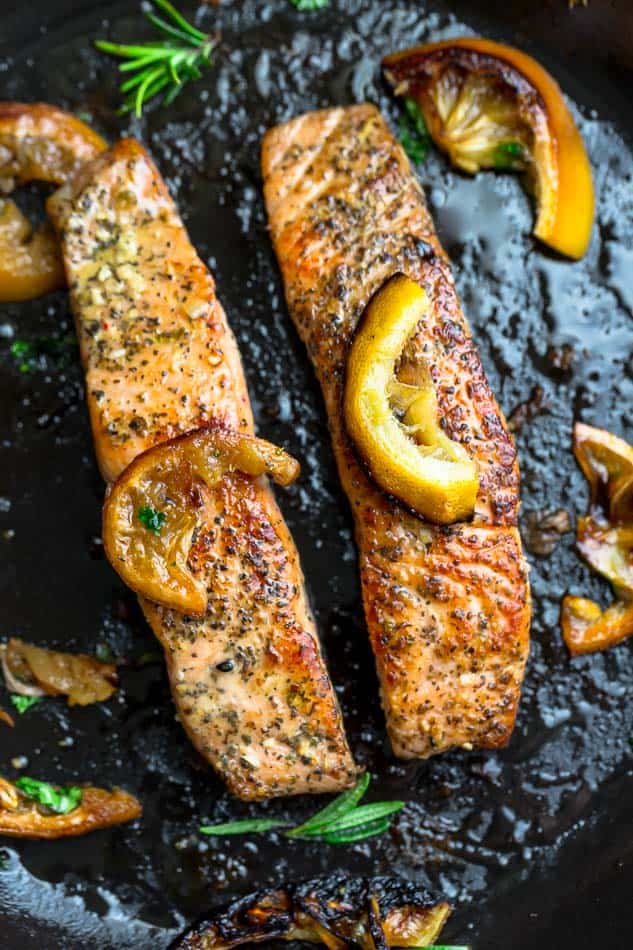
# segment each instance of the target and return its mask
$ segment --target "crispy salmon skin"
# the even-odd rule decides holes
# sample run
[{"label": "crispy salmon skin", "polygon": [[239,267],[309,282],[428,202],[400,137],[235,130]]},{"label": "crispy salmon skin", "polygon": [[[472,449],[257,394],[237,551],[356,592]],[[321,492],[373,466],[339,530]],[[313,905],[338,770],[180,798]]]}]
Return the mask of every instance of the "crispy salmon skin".
[{"label": "crispy salmon skin", "polygon": [[[515,446],[490,388],[457,297],[448,261],[440,245],[422,193],[404,153],[376,108],[367,104],[310,113],[268,131],[263,144],[264,189],[272,239],[283,276],[289,311],[309,352],[322,385],[340,476],[354,513],[365,612],[380,682],[382,699],[394,753],[405,758],[429,756],[455,746],[492,748],[506,745],[513,730],[529,643],[530,601],[526,567],[518,531],[519,477]],[[342,402],[347,354],[358,323],[370,298],[391,276],[400,271],[424,286],[431,301],[430,312],[405,349],[408,362],[424,361],[432,374],[444,430],[477,461],[480,484],[473,521],[441,527],[423,521],[378,488],[361,465],[344,427]]]},{"label": "crispy salmon skin", "polygon": [[[112,482],[139,453],[178,434],[215,421],[240,432],[253,432],[251,409],[237,347],[215,292],[213,279],[195,252],[165,185],[144,148],[133,140],[123,140],[87,166],[49,200],[49,212],[59,232],[86,377],[87,396],[97,455],[105,479]],[[194,744],[224,778],[232,792],[245,799],[342,789],[354,781],[356,771],[347,745],[338,704],[323,661],[307,600],[297,552],[266,480],[230,472],[214,491],[199,489],[201,527],[189,558],[208,586],[208,610],[199,620],[142,600],[143,611],[164,648],[177,714]]]}]

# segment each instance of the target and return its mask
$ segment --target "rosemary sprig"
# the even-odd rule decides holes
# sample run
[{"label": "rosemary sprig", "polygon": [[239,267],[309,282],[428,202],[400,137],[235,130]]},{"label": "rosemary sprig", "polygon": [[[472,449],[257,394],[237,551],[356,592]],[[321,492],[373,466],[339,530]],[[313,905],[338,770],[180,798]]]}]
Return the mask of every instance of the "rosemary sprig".
[{"label": "rosemary sprig", "polygon": [[[403,801],[378,802],[370,804],[359,805],[370,783],[369,773],[364,773],[355,787],[343,793],[301,825],[282,832],[288,839],[318,840],[333,844],[353,843],[383,833],[389,829],[391,816],[401,810],[405,806]],[[272,819],[245,819],[245,820],[210,826],[203,826],[199,829],[204,835],[224,835],[266,831],[287,826],[285,822]]]},{"label": "rosemary sprig", "polygon": [[95,41],[95,46],[102,51],[125,60],[119,67],[119,71],[133,74],[120,85],[120,91],[125,97],[119,112],[123,114],[133,112],[139,118],[146,103],[164,91],[162,105],[170,105],[188,81],[200,78],[202,68],[211,64],[211,55],[218,43],[217,35],[205,34],[188,22],[168,0],[149,0],[154,7],[163,14],[165,18],[158,16],[149,9],[144,11],[145,18],[156,28],[163,39],[152,42],[130,45],[123,45],[101,40]]}]

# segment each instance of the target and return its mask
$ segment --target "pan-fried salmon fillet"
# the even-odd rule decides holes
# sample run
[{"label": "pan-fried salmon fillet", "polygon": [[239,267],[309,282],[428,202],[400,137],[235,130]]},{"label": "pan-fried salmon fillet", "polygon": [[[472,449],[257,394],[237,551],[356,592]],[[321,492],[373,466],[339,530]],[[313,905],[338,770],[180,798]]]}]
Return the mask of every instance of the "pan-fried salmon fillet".
[{"label": "pan-fried salmon fillet", "polygon": [[[453,747],[497,747],[506,744],[512,732],[528,650],[530,608],[527,572],[518,532],[519,476],[514,444],[489,386],[455,291],[449,265],[406,156],[373,105],[361,105],[310,113],[267,132],[263,147],[264,188],[272,238],[281,268],[289,310],[313,361],[323,389],[340,476],[355,517],[364,605],[391,742],[397,756],[425,757]],[[424,522],[378,488],[359,461],[345,430],[342,407],[347,351],[359,320],[371,296],[396,272],[402,272],[426,287],[432,306],[424,326],[407,346],[407,360],[426,361],[434,381],[443,426],[448,435],[463,445],[479,465],[480,487],[473,521],[440,527]]]},{"label": "pan-fried salmon fillet", "polygon": [[[105,479],[112,482],[143,449],[216,419],[249,434],[254,428],[239,352],[215,292],[213,279],[196,254],[165,185],[145,150],[133,140],[123,140],[85,167],[50,199],[49,210],[60,236],[85,371],[88,402],[98,460]],[[197,620],[141,599],[143,610],[164,649],[178,716],[194,744],[218,771],[233,792],[245,799],[341,789],[353,782],[356,772],[346,741],[340,711],[321,653],[307,600],[298,555],[267,481],[233,473],[225,477],[218,490],[204,494],[203,527],[195,543],[195,567],[205,572],[209,594],[207,616]]]}]

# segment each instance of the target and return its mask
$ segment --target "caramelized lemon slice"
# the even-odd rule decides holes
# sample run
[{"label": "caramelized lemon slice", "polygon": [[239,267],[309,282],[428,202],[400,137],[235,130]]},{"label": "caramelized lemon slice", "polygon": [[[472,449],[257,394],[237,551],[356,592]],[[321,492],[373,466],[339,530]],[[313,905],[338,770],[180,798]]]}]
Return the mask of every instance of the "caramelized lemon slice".
[{"label": "caramelized lemon slice", "polygon": [[591,488],[591,507],[589,516],[577,519],[577,545],[580,552],[591,566],[611,582],[619,599],[603,611],[597,603],[586,598],[567,596],[563,600],[561,622],[564,639],[571,652],[577,654],[603,650],[618,643],[633,634],[633,447],[613,434],[578,422],[574,427],[573,452]]},{"label": "caramelized lemon slice", "polygon": [[396,377],[396,365],[408,340],[429,309],[428,298],[420,286],[402,274],[389,280],[370,302],[353,341],[348,358],[344,405],[347,428],[375,480],[384,490],[398,498],[428,520],[439,523],[449,523],[466,519],[472,514],[479,483],[476,465],[469,457],[463,447],[448,438],[439,425],[437,402],[430,375],[425,367],[410,368],[407,380]]},{"label": "caramelized lemon slice", "polygon": [[623,596],[633,596],[633,447],[624,440],[604,430],[578,423],[574,427],[573,447],[575,456],[590,486],[592,505],[590,516],[578,519],[577,544],[581,553],[593,568],[607,578]]},{"label": "caramelized lemon slice", "polygon": [[620,601],[613,604],[603,611],[598,604],[587,598],[568,596],[563,599],[561,615],[561,624],[565,643],[573,655],[577,655],[600,651],[616,645],[633,634],[633,604]]},{"label": "caramelized lemon slice", "polygon": [[599,497],[606,492],[606,505],[610,521],[614,523],[633,522],[633,446],[624,440],[606,431],[577,422],[574,427],[573,448],[576,459],[591,488],[593,502],[605,501]]},{"label": "caramelized lemon slice", "polygon": [[[10,193],[14,187],[35,180],[61,185],[84,162],[94,157],[107,147],[105,141],[90,128],[72,115],[47,104],[27,104],[12,102],[0,102],[0,192]],[[50,226],[44,225],[33,234],[30,224],[12,200],[0,200],[0,302],[21,301],[35,298],[65,285],[65,277],[57,240]]]},{"label": "caramelized lemon slice", "polygon": [[108,559],[125,583],[138,593],[159,604],[189,614],[204,614],[207,604],[207,590],[203,579],[196,574],[187,563],[194,533],[199,526],[200,489],[213,490],[227,473],[236,470],[253,477],[268,474],[279,484],[287,486],[299,476],[299,464],[281,449],[263,440],[237,432],[218,424],[158,445],[136,458],[114,483],[106,499],[103,514],[103,541]]},{"label": "caramelized lemon slice", "polygon": [[0,303],[29,300],[64,286],[66,281],[58,242],[49,224],[43,224],[34,234],[30,223],[13,201],[0,198]]},{"label": "caramelized lemon slice", "polygon": [[536,237],[559,252],[577,260],[584,255],[589,244],[594,212],[594,199],[591,169],[582,139],[557,83],[535,60],[516,49],[484,39],[466,38],[428,44],[386,57],[383,64],[387,78],[397,94],[411,98],[420,107],[433,140],[446,152],[457,167],[472,174],[483,168],[524,171],[537,203]]},{"label": "caramelized lemon slice", "polygon": [[624,596],[633,596],[633,525],[611,527],[610,525],[604,526],[591,517],[578,518],[577,531],[577,548],[591,567],[611,582],[615,589]]}]

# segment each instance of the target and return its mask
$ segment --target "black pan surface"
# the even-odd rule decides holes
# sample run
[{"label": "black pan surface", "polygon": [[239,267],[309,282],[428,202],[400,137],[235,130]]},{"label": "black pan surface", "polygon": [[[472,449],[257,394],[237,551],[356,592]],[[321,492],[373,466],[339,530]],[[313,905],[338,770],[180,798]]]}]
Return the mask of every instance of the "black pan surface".
[{"label": "black pan surface", "polygon": [[[395,122],[398,111],[379,79],[380,56],[419,40],[475,31],[521,45],[548,65],[574,101],[595,170],[599,213],[589,255],[578,265],[558,260],[532,243],[530,203],[514,178],[486,175],[472,181],[452,172],[436,153],[419,171],[490,378],[506,414],[543,389],[543,409],[518,431],[525,512],[565,508],[572,516],[584,510],[588,495],[570,451],[571,425],[577,417],[633,438],[631,350],[633,338],[633,122],[629,65],[633,57],[633,20],[628,1],[592,0],[590,7],[568,11],[564,0],[511,2],[336,0],[320,13],[298,13],[287,0],[227,0],[220,6],[181,6],[207,28],[220,27],[224,39],[214,67],[169,109],[153,109],[141,123],[116,117],[115,65],[90,50],[94,37],[138,40],[147,34],[137,1],[102,3],[90,0],[5,0],[0,28],[0,98],[51,101],[89,116],[110,140],[127,131],[147,143],[179,204],[195,244],[212,269],[242,352],[260,431],[302,459],[304,477],[279,499],[301,552],[314,605],[355,755],[376,776],[371,793],[408,801],[391,834],[357,846],[335,847],[266,837],[201,839],[199,822],[261,814],[299,818],[313,811],[316,800],[300,799],[251,808],[232,799],[194,753],[176,720],[158,650],[135,602],[101,556],[99,533],[103,486],[95,466],[66,294],[0,310],[0,637],[14,634],[38,643],[91,653],[101,644],[128,660],[116,699],[98,707],[69,710],[62,701],[47,700],[20,717],[14,731],[0,726],[0,773],[123,785],[143,799],[144,817],[133,825],[57,843],[4,841],[0,850],[0,947],[5,948],[160,948],[201,912],[251,888],[330,870],[397,873],[429,884],[456,902],[457,910],[445,933],[446,942],[471,943],[475,950],[631,946],[633,933],[630,905],[633,801],[630,643],[602,655],[570,661],[557,628],[560,597],[567,589],[606,600],[610,592],[580,563],[568,533],[547,559],[531,555],[534,601],[533,648],[516,732],[508,750],[497,754],[458,753],[422,763],[397,762],[389,752],[361,610],[349,511],[338,485],[320,395],[283,303],[280,280],[266,232],[258,166],[260,137],[269,125],[309,108],[370,98]],[[9,348],[17,339],[35,342],[38,353],[23,373]],[[562,352],[572,355],[568,369],[559,366]]]}]

